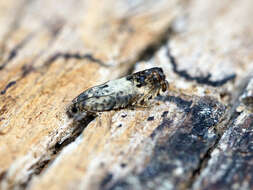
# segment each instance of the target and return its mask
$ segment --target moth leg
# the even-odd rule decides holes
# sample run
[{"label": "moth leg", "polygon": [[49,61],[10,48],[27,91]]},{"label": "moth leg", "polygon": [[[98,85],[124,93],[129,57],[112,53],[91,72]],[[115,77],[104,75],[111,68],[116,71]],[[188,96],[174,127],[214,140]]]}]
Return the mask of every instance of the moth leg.
[{"label": "moth leg", "polygon": [[156,96],[159,91],[159,89],[154,87],[155,88],[153,88],[147,93],[136,102],[137,105],[143,105],[148,104],[149,101],[146,101]]},{"label": "moth leg", "polygon": [[131,104],[129,104],[128,108],[132,109],[133,111],[136,107],[139,108],[149,108],[153,105],[147,100],[150,99],[156,96],[159,92],[159,88],[153,87],[152,89],[148,91],[149,92],[144,94],[146,95],[139,95],[135,97]]},{"label": "moth leg", "polygon": [[155,87],[148,92],[150,93],[148,93],[140,99],[137,103],[138,106],[147,107],[145,108],[150,108],[153,104],[153,102],[148,101],[148,100],[153,98],[157,96],[158,94],[159,96],[160,88],[155,88]]}]

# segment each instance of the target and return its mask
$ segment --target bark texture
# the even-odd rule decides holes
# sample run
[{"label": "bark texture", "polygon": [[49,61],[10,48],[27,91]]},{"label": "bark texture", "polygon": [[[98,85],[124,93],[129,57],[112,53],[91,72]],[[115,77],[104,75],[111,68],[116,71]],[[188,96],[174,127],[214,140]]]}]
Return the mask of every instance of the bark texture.
[{"label": "bark texture", "polygon": [[[84,0],[43,1],[39,0],[0,1],[0,189],[55,190],[65,189],[110,190],[154,189],[163,190],[242,189],[248,190],[253,189],[253,31],[252,25],[253,11],[253,0],[232,1],[192,0],[148,0],[132,1],[120,0],[116,1]],[[152,67],[162,67],[170,86],[168,92],[151,101],[153,105],[147,108],[124,109],[105,112],[95,118],[87,117],[80,123],[73,122],[66,116],[66,108],[72,99],[89,87],[138,71]]]}]

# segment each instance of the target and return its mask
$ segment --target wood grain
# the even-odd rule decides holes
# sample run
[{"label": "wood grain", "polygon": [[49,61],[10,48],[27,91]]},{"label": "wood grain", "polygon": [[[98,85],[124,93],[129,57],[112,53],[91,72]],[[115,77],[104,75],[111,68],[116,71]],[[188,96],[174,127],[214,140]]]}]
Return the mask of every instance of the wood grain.
[{"label": "wood grain", "polygon": [[[253,4],[251,0],[233,1],[203,1],[199,0],[147,1],[85,1],[69,0],[59,1],[21,0],[23,1],[0,1],[0,189],[146,189],[253,189],[251,134],[252,107],[253,35],[251,20],[253,12]],[[73,98],[86,89],[115,78],[151,67],[162,67],[170,84],[169,91],[151,101],[152,106],[145,108],[126,109],[105,112],[94,118],[87,117],[79,124],[67,118],[65,111],[67,106]]]}]

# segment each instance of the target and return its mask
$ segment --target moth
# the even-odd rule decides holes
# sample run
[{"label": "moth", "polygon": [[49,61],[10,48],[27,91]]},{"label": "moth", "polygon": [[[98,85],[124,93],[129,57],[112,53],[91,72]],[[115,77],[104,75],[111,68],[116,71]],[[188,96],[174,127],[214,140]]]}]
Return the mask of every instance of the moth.
[{"label": "moth", "polygon": [[97,86],[92,87],[83,92],[75,98],[73,99],[71,103],[68,107],[66,112],[69,118],[74,118],[83,113],[95,115],[100,112],[130,107],[139,106],[143,107],[147,104],[148,100],[160,94],[161,91],[164,92],[168,89],[168,83],[165,78],[162,68],[156,67],[138,72],[132,74],[119,79],[109,81]]},{"label": "moth", "polygon": [[246,88],[240,98],[240,100],[243,104],[249,108],[251,108],[252,111],[253,107],[253,78],[251,78]]}]

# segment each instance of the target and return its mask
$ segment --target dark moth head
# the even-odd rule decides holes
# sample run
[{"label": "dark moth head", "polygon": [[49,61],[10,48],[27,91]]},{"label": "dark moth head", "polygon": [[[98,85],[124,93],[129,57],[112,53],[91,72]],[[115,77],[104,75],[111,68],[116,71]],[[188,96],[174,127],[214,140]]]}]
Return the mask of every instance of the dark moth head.
[{"label": "dark moth head", "polygon": [[166,78],[162,69],[163,68],[156,67],[155,67],[135,73],[132,76],[132,80],[135,80],[137,83],[137,87],[147,86],[158,87],[156,88],[161,88],[163,92],[167,90],[168,86],[168,81],[167,83]]}]

